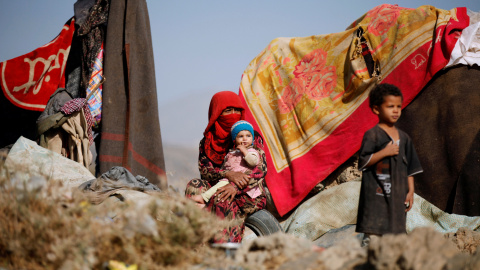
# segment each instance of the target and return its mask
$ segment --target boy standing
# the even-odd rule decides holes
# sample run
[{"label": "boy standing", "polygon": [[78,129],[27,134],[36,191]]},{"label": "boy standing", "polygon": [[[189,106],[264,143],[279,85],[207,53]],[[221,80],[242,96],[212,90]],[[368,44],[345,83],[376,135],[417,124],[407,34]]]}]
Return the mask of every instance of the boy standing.
[{"label": "boy standing", "polygon": [[379,122],[375,127],[365,132],[360,151],[358,166],[363,172],[358,211],[356,231],[365,233],[363,245],[368,245],[370,235],[381,235],[390,233],[397,234],[406,232],[406,213],[412,208],[414,192],[414,180],[413,175],[423,172],[411,139],[406,133],[396,128],[395,124],[400,117],[403,98],[401,91],[395,85],[385,84],[379,84],[369,93],[369,104],[372,112],[378,116]]}]

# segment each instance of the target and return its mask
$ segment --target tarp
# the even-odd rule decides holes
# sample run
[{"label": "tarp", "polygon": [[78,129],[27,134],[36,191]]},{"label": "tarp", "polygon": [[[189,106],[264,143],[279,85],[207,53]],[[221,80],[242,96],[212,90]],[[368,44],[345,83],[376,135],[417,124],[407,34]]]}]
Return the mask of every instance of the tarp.
[{"label": "tarp", "polygon": [[85,181],[95,179],[95,176],[91,174],[89,170],[81,164],[40,146],[35,142],[21,136],[15,143],[9,152],[6,160],[5,165],[9,172],[13,174],[19,172],[23,172],[27,173],[18,177],[25,177],[26,181],[32,176],[42,176],[51,181],[62,182],[66,188],[76,188]]},{"label": "tarp", "polygon": [[373,9],[357,20],[345,32],[296,38],[276,38],[249,64],[243,74],[239,93],[248,109],[246,117],[265,138],[267,159],[269,170],[266,181],[279,214],[284,215],[300,203],[315,185],[324,179],[359,149],[364,132],[376,124],[378,118],[369,110],[367,98],[369,91],[377,83],[390,83],[396,85],[402,90],[404,97],[403,106],[407,106],[435,74],[446,66],[461,30],[469,25],[469,18],[465,8],[443,10],[430,6],[422,6],[416,9],[411,9],[385,4]]},{"label": "tarp", "polygon": [[[155,197],[141,191],[152,190],[159,190],[153,186],[141,176],[137,176],[129,183],[123,179],[125,175],[131,173],[122,168],[114,167],[97,179],[89,170],[79,163],[40,146],[35,142],[21,136],[14,144],[9,152],[5,161],[5,166],[7,170],[1,170],[2,173],[10,173],[10,179],[19,181],[20,184],[35,186],[34,180],[36,176],[42,177],[50,182],[61,182],[63,187],[57,195],[60,196],[69,196],[75,190],[85,190],[89,191],[87,195],[91,200],[106,195],[102,198],[109,201],[106,204],[122,201],[128,201],[133,202],[141,206],[148,204]],[[112,212],[110,217],[114,217],[117,213]],[[138,181],[142,183],[131,183]]]},{"label": "tarp", "polygon": [[[282,227],[285,232],[293,235],[311,240],[316,240],[331,230],[343,227],[350,224],[356,224],[359,197],[361,181],[358,179],[325,190],[316,195],[300,205],[286,220],[281,223]],[[453,214],[449,214],[441,210],[417,194],[415,194],[413,207],[407,214],[406,228],[408,233],[419,227],[430,227],[441,233],[454,233],[460,228],[467,228],[476,231],[480,231],[480,217],[475,217]]]}]

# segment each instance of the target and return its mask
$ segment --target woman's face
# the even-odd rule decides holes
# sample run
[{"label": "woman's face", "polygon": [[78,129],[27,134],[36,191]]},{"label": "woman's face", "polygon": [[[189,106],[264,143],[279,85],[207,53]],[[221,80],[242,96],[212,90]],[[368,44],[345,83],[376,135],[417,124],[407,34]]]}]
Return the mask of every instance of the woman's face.
[{"label": "woman's face", "polygon": [[228,108],[224,109],[221,115],[237,114],[241,114],[242,109],[233,107],[226,107]]}]

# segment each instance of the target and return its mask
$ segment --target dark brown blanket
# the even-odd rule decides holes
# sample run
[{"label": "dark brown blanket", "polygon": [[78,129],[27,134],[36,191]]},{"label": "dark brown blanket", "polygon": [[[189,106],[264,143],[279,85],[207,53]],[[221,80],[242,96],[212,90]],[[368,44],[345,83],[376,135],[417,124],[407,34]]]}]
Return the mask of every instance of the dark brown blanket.
[{"label": "dark brown blanket", "polygon": [[478,91],[480,83],[480,68],[476,66],[459,66],[439,72],[414,100],[403,111],[397,126],[410,135],[415,145],[424,173],[415,176],[415,192],[444,211],[451,213],[473,216],[480,216],[480,183],[479,179],[480,171],[479,153],[480,141],[480,96]]},{"label": "dark brown blanket", "polygon": [[153,53],[148,12],[145,0],[117,0],[111,2],[105,43],[104,74],[106,80],[104,84],[101,138],[99,156],[101,173],[107,171],[114,166],[122,166],[130,170],[133,174],[145,176],[150,182],[162,188],[167,186],[158,112],[157,97]]}]

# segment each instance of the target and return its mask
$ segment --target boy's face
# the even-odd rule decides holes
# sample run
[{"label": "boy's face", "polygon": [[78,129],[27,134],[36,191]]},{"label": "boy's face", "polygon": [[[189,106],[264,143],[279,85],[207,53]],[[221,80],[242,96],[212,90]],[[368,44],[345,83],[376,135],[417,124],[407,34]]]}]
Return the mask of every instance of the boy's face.
[{"label": "boy's face", "polygon": [[235,139],[235,144],[236,146],[243,145],[247,147],[251,145],[252,145],[252,135],[249,131],[245,130],[243,130],[238,133]]},{"label": "boy's face", "polygon": [[392,125],[396,123],[400,117],[401,116],[402,98],[398,96],[389,95],[384,97],[384,102],[379,106],[374,106],[373,108],[373,112],[378,115],[379,119],[379,122],[382,123]]}]

